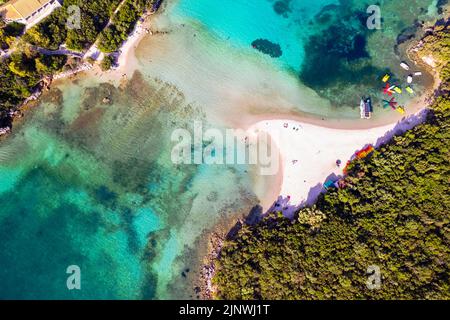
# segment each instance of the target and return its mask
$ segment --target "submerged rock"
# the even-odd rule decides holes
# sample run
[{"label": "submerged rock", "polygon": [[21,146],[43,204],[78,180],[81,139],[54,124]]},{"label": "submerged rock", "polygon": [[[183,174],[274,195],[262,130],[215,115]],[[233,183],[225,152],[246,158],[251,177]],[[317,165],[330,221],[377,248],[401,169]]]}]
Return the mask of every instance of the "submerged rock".
[{"label": "submerged rock", "polygon": [[286,18],[288,17],[288,16],[292,11],[290,7],[290,4],[291,0],[279,0],[274,3],[273,8],[276,13]]},{"label": "submerged rock", "polygon": [[280,45],[276,43],[274,43],[266,39],[258,39],[252,42],[252,47],[257,50],[274,58],[278,58],[278,57],[282,56],[282,50]]}]

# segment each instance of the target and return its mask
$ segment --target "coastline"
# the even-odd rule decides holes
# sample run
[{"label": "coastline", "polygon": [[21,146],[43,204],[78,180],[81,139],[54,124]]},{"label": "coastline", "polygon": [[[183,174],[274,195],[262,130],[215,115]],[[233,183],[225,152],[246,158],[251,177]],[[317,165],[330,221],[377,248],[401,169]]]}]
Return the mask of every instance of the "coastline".
[{"label": "coastline", "polygon": [[[50,86],[56,84],[60,81],[82,75],[91,76],[100,76],[106,79],[117,83],[118,82],[131,79],[132,75],[137,68],[136,64],[137,60],[134,51],[138,46],[140,42],[147,34],[152,34],[149,30],[151,23],[151,17],[156,14],[163,11],[163,0],[157,2],[157,6],[145,12],[138,20],[135,27],[127,39],[123,43],[116,56],[117,62],[117,66],[111,70],[106,71],[102,71],[97,63],[92,64],[85,58],[95,53],[97,56],[94,62],[98,62],[98,58],[105,56],[97,50],[95,43],[83,54],[83,59],[70,70],[65,71],[61,71],[52,75],[42,78],[35,91],[21,103],[14,108],[10,109],[5,119],[0,119],[10,124],[4,128],[0,128],[0,141],[6,138],[13,130],[13,126],[17,123],[19,119],[24,117],[26,111],[31,107],[30,102],[36,102]],[[123,79],[126,74],[127,78]]]},{"label": "coastline", "polygon": [[[278,182],[272,185],[270,190],[266,189],[266,194],[275,196],[270,200],[265,201],[264,212],[269,210],[271,203],[276,200],[276,196],[291,196],[293,207],[297,206],[308,200],[309,191],[315,186],[314,182],[323,183],[328,174],[342,174],[342,168],[336,168],[335,161],[339,156],[344,163],[357,150],[361,149],[367,143],[375,143],[387,133],[398,126],[418,124],[409,117],[418,116],[427,105],[437,83],[436,80],[434,84],[424,95],[418,97],[408,106],[407,113],[403,115],[393,112],[388,125],[386,118],[367,121],[356,119],[336,119],[296,113],[288,114],[261,114],[232,119],[234,128],[265,130],[269,132],[280,130],[286,133],[285,140],[291,142],[286,146],[279,145],[282,161]],[[214,295],[214,289],[211,282],[214,274],[214,260],[219,254],[221,245],[224,240],[231,221],[236,222],[236,214],[225,221],[221,222],[205,237],[208,247],[199,271],[199,277],[193,280],[193,286],[203,288],[199,293],[201,299],[211,299]],[[142,26],[141,32],[134,32],[121,49],[121,54],[118,60],[118,67],[104,73],[97,67],[85,72],[89,75],[101,76],[107,81],[119,84],[131,78],[138,65],[136,50],[141,42],[148,34],[142,31],[144,27],[150,27],[150,21],[148,16]],[[340,152],[330,153],[318,163],[316,157],[309,157],[309,163],[299,159],[307,159],[309,154],[315,156],[318,151],[329,148],[337,148]],[[307,135],[321,142],[320,146],[311,147],[308,142],[300,138]],[[284,130],[283,124],[288,122],[288,128],[303,126],[303,131],[299,133],[293,130]],[[300,160],[297,167],[292,164],[292,160]],[[317,196],[321,188],[314,190],[313,196]],[[303,171],[312,174],[304,179]],[[295,182],[303,180],[307,181],[299,184]],[[301,164],[304,171],[298,170]]]},{"label": "coastline", "polygon": [[[394,136],[402,134],[425,121],[428,113],[428,108],[435,96],[435,92],[442,83],[434,67],[432,59],[419,59],[417,53],[420,49],[422,39],[416,40],[410,42],[404,52],[414,64],[426,69],[433,76],[433,83],[422,95],[415,98],[408,107],[407,112],[403,115],[396,114],[392,122],[387,124],[382,121],[357,121],[349,119],[330,119],[314,117],[302,117],[298,115],[287,117],[283,115],[260,115],[253,117],[253,121],[239,122],[239,127],[245,130],[264,131],[271,136],[280,152],[281,162],[281,167],[278,173],[280,184],[272,187],[270,193],[279,195],[278,199],[274,199],[273,206],[264,209],[263,213],[279,210],[275,204],[280,202],[285,206],[281,211],[287,218],[292,218],[296,211],[303,207],[313,205],[321,193],[325,192],[323,184],[328,177],[344,177],[343,168],[356,152],[368,145],[373,145],[376,149],[389,142]],[[217,232],[211,232],[209,238],[209,249],[204,258],[201,276],[197,280],[203,290],[201,296],[205,299],[215,299],[214,294],[217,290],[212,283],[215,271],[214,261],[220,256],[220,252],[226,237]],[[244,221],[240,218],[229,232],[237,232]],[[337,167],[336,160],[341,160],[343,165]]]},{"label": "coastline", "polygon": [[[258,122],[252,126],[250,130],[267,132],[272,138],[279,149],[281,160],[281,167],[279,173],[282,182],[280,187],[274,187],[275,190],[282,189],[278,196],[289,201],[285,203],[296,208],[312,205],[320,194],[324,191],[323,186],[328,177],[337,177],[345,175],[343,171],[346,162],[350,160],[354,153],[368,145],[379,146],[381,142],[390,140],[394,136],[402,133],[412,128],[424,120],[423,113],[424,108],[420,111],[393,124],[367,129],[355,129],[351,130],[331,128],[309,124],[291,119],[268,119]],[[336,166],[337,159],[341,161],[342,165]],[[264,207],[265,212],[271,208]]]},{"label": "coastline", "polygon": [[282,114],[257,115],[238,120],[235,124],[238,128],[251,132],[265,132],[274,139],[277,150],[280,154],[281,164],[277,177],[278,184],[271,185],[265,194],[274,195],[272,202],[267,206],[270,201],[262,199],[264,212],[270,211],[277,199],[283,199],[289,206],[288,217],[295,210],[304,206],[312,205],[324,190],[322,186],[328,177],[336,177],[343,176],[344,165],[336,166],[336,161],[339,160],[344,164],[359,150],[368,145],[378,147],[392,139],[396,135],[402,134],[425,120],[428,106],[432,103],[435,92],[441,84],[439,77],[432,66],[412,55],[420,41],[415,40],[407,48],[406,53],[413,63],[427,69],[433,77],[433,84],[420,96],[415,97],[410,103],[405,114],[393,113],[392,121],[386,123],[385,119],[358,120],[350,119],[338,119],[322,117],[310,117],[293,114],[288,117]]},{"label": "coastline", "polygon": [[[266,194],[292,196],[293,202],[303,198],[308,191],[307,183],[299,189],[299,185],[295,183],[298,179],[302,177],[303,171],[299,170],[292,164],[292,160],[299,158],[312,158],[307,156],[324,148],[337,147],[339,142],[346,141],[343,147],[339,146],[343,158],[363,146],[363,141],[351,139],[351,143],[345,140],[346,137],[355,137],[375,141],[398,125],[398,121],[405,123],[412,120],[394,113],[392,121],[388,126],[384,123],[386,119],[377,119],[373,121],[365,121],[349,119],[343,119],[323,118],[312,115],[301,116],[297,114],[285,115],[262,114],[249,116],[243,119],[236,119],[236,127],[242,127],[253,130],[261,130],[270,132],[279,131],[286,133],[284,141],[289,141],[290,145],[284,146],[278,141],[279,148],[282,155],[282,166],[277,176],[278,182],[272,185],[273,189],[266,189]],[[137,28],[123,45],[118,60],[118,67],[110,71],[104,72],[95,67],[63,75],[54,80],[61,80],[74,76],[91,75],[100,76],[108,81],[120,82],[129,80],[136,69],[138,60],[135,54],[141,40],[147,36],[143,24],[141,29]],[[212,252],[206,259],[210,264],[210,268],[204,268],[204,278],[210,291],[214,290],[211,284],[211,280],[213,273],[213,259],[219,254],[221,245],[225,238],[224,230],[228,230],[225,226],[230,224],[231,219],[236,220],[236,215],[226,221],[217,225],[221,233],[212,232],[208,247]],[[329,168],[334,168],[334,159],[341,154],[330,154],[327,159],[320,158],[327,164],[312,161],[304,165],[306,172],[316,172],[316,167],[307,170],[306,166],[319,166],[321,178]],[[408,108],[408,114],[413,115],[425,107],[427,97],[418,97],[418,103]],[[302,139],[301,135],[308,135],[321,142],[320,149],[316,146],[312,148],[307,142],[313,140]],[[303,126],[302,132],[291,130],[291,128]],[[339,132],[343,134],[342,139],[338,139],[334,134]],[[147,17],[144,22],[150,24],[151,19]],[[288,128],[284,128],[284,123],[288,123]],[[331,129],[324,132],[324,128]],[[269,208],[265,204],[263,209]],[[213,297],[213,291],[209,297]],[[309,181],[314,179],[315,175]]]},{"label": "coastline", "polygon": [[[427,111],[427,107],[433,102],[434,94],[442,82],[432,66],[414,56],[411,60],[425,68],[433,75],[433,85],[425,91],[423,95],[414,98],[404,115],[394,114],[392,121],[388,124],[378,120],[372,121],[345,119],[332,119],[294,115],[287,117],[283,115],[258,115],[239,124],[239,128],[249,131],[268,133],[274,141],[281,158],[281,165],[278,175],[279,185],[274,185],[266,194],[275,194],[274,203],[276,198],[287,199],[287,203],[295,209],[313,204],[317,198],[324,190],[322,185],[328,177],[344,175],[343,166],[337,166],[335,161],[340,160],[344,165],[359,150],[368,145],[373,145],[377,147],[387,142],[395,136],[403,133],[424,121]],[[416,52],[417,44],[415,40],[408,48],[406,53],[409,57],[412,52]],[[264,213],[272,208],[264,206]]]},{"label": "coastline", "polygon": [[[296,211],[300,208],[314,204],[320,194],[324,192],[323,184],[328,177],[336,177],[343,176],[343,168],[346,162],[356,152],[369,144],[378,147],[390,141],[393,137],[413,128],[425,120],[428,110],[425,106],[417,112],[394,123],[369,129],[343,129],[321,126],[292,119],[283,119],[276,117],[259,121],[245,129],[250,130],[265,131],[271,136],[280,152],[281,166],[277,177],[280,184],[273,184],[267,194],[275,195],[272,201],[263,201],[272,205],[263,207],[263,214],[276,210],[275,203],[282,203],[284,207],[282,211],[286,217],[292,218]],[[224,228],[229,222],[216,225],[207,237],[208,249],[203,259],[198,278],[193,281],[194,286],[202,289],[199,294],[202,299],[214,299],[214,294],[217,290],[212,281],[215,271],[215,261],[220,255],[221,248],[228,235],[238,231],[244,222],[244,219],[234,219],[233,227],[224,232]],[[339,167],[335,165],[338,158],[344,164]],[[298,131],[291,129],[298,127]]]},{"label": "coastline", "polygon": [[[247,128],[258,122],[268,120],[278,120],[289,119],[326,128],[336,129],[355,130],[369,129],[381,127],[400,121],[419,112],[424,106],[428,104],[432,94],[439,84],[438,79],[433,71],[433,66],[428,65],[425,61],[416,61],[410,54],[419,44],[415,43],[408,46],[406,54],[415,64],[426,68],[433,76],[434,83],[423,95],[415,97],[409,104],[405,114],[392,113],[392,116],[388,119],[384,117],[373,119],[366,121],[358,119],[352,119],[321,116],[299,112],[276,114],[271,113],[254,115],[249,116],[242,123],[242,119],[233,119],[231,123],[237,127],[242,128]],[[84,75],[102,77],[107,81],[119,84],[125,80],[129,80],[138,67],[138,59],[136,56],[136,50],[141,42],[148,36],[152,36],[151,25],[151,17],[164,11],[161,5],[161,10],[154,12],[146,12],[139,20],[134,29],[127,39],[122,45],[117,56],[117,66],[110,70],[106,71],[102,71],[97,64],[92,65],[88,62],[84,61],[72,70],[58,73],[51,77],[52,83],[76,76]],[[37,100],[42,93],[42,90],[38,90],[25,100],[18,108],[16,114],[20,113],[24,106],[31,101]]]},{"label": "coastline", "polygon": [[[150,30],[152,19],[152,17],[161,11],[156,12],[146,12],[138,21],[135,27],[127,39],[122,45],[116,55],[116,65],[111,69],[106,71],[102,71],[97,63],[92,65],[86,62],[81,65],[91,65],[88,67],[80,68],[76,71],[65,74],[59,74],[54,77],[55,80],[60,80],[84,73],[88,76],[100,76],[106,80],[104,81],[111,81],[119,84],[121,81],[130,79],[137,68],[137,59],[135,53],[135,51],[141,41],[145,37],[153,34]],[[95,51],[94,45],[90,48],[91,54],[97,55],[96,62],[103,56],[103,54]],[[85,56],[89,55],[89,50],[85,55]]]}]

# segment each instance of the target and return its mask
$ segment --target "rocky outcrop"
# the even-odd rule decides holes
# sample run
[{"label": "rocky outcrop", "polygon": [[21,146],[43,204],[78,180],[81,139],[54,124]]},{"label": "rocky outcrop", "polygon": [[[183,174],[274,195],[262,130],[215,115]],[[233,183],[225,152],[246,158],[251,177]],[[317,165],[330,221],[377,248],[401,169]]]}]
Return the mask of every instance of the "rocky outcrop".
[{"label": "rocky outcrop", "polygon": [[193,289],[201,300],[209,300],[213,299],[216,289],[212,281],[216,271],[215,266],[215,262],[219,256],[222,248],[223,243],[225,240],[225,235],[217,232],[215,232],[210,235],[208,243],[208,253],[204,260],[203,264],[200,271],[200,275],[198,281],[200,285]]},{"label": "rocky outcrop", "polygon": [[11,132],[12,128],[12,123],[13,119],[18,113],[17,111],[9,110],[1,112],[0,113],[0,136],[6,135],[7,134]]},{"label": "rocky outcrop", "polygon": [[10,133],[11,129],[10,127],[0,127],[0,136]]}]

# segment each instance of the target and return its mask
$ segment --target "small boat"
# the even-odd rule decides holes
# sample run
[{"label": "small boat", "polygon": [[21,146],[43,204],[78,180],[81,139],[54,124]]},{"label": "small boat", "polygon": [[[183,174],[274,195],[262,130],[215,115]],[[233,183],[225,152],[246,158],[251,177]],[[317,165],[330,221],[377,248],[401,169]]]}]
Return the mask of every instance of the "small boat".
[{"label": "small boat", "polygon": [[408,93],[413,94],[414,94],[414,90],[409,86],[408,85],[405,89]]},{"label": "small boat", "polygon": [[399,94],[403,93],[402,92],[402,89],[401,88],[396,86],[394,89],[395,92]]},{"label": "small boat", "polygon": [[360,105],[360,110],[361,118],[364,119],[370,119],[372,115],[373,111],[373,109],[372,102],[370,97],[366,98],[363,97],[361,100]]},{"label": "small boat", "polygon": [[396,109],[400,114],[404,114],[405,112],[405,108],[402,106],[400,106]]},{"label": "small boat", "polygon": [[410,84],[412,83],[413,79],[412,75],[409,75],[407,78],[407,83]]},{"label": "small boat", "polygon": [[401,62],[400,65],[403,69],[408,70],[410,69],[409,65],[405,62]]},{"label": "small boat", "polygon": [[416,72],[415,71],[414,76],[421,76],[422,74],[422,72],[418,71],[420,72]]},{"label": "small boat", "polygon": [[353,159],[363,159],[370,155],[371,153],[375,151],[373,145],[369,144],[364,148],[356,152],[352,158]]}]

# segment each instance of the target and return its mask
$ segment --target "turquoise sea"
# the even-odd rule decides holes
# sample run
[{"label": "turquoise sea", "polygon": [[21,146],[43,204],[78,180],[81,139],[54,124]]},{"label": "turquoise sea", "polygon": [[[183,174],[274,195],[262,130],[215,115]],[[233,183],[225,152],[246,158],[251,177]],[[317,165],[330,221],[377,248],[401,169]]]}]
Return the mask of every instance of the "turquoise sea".
[{"label": "turquoise sea", "polygon": [[[244,109],[224,110],[220,104],[212,109],[214,94],[227,92],[229,83],[248,83],[255,74],[241,70],[229,73],[225,68],[251,63],[273,72],[273,79],[291,79],[289,85],[303,98],[304,92],[311,92],[334,108],[334,115],[345,117],[353,112],[352,103],[363,92],[376,94],[379,90],[373,84],[385,70],[398,71],[400,35],[407,36],[415,31],[412,25],[438,17],[437,0],[380,1],[384,26],[380,31],[368,31],[364,23],[368,1],[334,0],[169,0],[157,23],[176,33],[184,27],[195,30],[194,39],[179,44],[180,52],[165,53],[160,56],[178,55],[180,64],[164,64],[165,59],[154,61],[151,49],[140,48],[139,70],[130,81],[119,87],[105,82],[100,76],[63,81],[52,89],[0,145],[0,299],[159,299],[196,297],[192,281],[197,275],[205,234],[218,223],[247,212],[261,200],[261,193],[256,191],[251,167],[242,166],[175,165],[170,161],[171,133],[178,128],[190,128],[194,120],[202,120],[205,126],[220,126],[220,115]],[[283,55],[275,59],[251,46],[256,39],[264,39],[280,47]],[[68,290],[66,268],[75,264],[81,269],[81,290]],[[205,91],[210,97],[203,100],[182,86],[166,82],[165,76],[171,72],[174,79],[191,79],[194,93]],[[320,116],[326,111],[313,103],[310,112]],[[214,75],[202,67],[215,64]],[[241,89],[251,96],[257,96],[248,86]],[[268,91],[271,85],[270,74],[263,87]],[[205,52],[201,60],[191,52]],[[204,83],[213,83],[212,89],[201,88]],[[239,101],[238,97],[227,94],[231,101]],[[214,50],[202,50],[211,45],[217,46]],[[222,61],[231,55],[235,61]],[[271,184],[270,176],[265,182]]]}]

